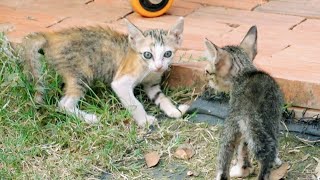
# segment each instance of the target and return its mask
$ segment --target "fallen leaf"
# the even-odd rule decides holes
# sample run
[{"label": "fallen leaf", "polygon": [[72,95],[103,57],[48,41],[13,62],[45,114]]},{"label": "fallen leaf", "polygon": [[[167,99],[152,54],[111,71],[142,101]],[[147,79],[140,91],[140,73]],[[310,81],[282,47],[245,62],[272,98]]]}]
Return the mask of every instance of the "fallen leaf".
[{"label": "fallen leaf", "polygon": [[157,165],[160,159],[160,155],[156,152],[155,151],[148,153],[144,155],[145,160],[148,168],[153,167]]},{"label": "fallen leaf", "polygon": [[285,177],[286,174],[289,168],[289,164],[287,163],[283,163],[279,168],[272,170],[270,176],[270,180],[278,180],[284,177]]},{"label": "fallen leaf", "polygon": [[184,159],[186,160],[191,158],[195,153],[193,147],[189,144],[183,144],[179,146],[176,150],[174,154],[175,157],[179,159]]},{"label": "fallen leaf", "polygon": [[320,160],[319,159],[314,157],[314,158],[318,163],[318,164],[315,169],[315,174],[317,178],[317,180],[320,180]]}]

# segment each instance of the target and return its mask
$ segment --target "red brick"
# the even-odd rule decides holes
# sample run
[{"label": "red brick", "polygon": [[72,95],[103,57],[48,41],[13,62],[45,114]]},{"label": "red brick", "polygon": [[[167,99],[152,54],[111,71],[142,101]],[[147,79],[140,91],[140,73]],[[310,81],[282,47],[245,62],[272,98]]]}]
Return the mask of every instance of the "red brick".
[{"label": "red brick", "polygon": [[136,13],[134,13],[126,17],[132,22],[142,29],[158,28],[162,28],[167,29],[171,27],[176,21],[179,18],[176,16],[165,15],[158,17],[150,18],[146,18],[142,17],[138,14]]},{"label": "red brick", "polygon": [[48,29],[51,30],[55,31],[60,30],[65,28],[76,27],[94,26],[101,26],[103,27],[107,25],[107,23],[100,22],[96,21],[79,18],[69,17],[71,18],[66,18],[62,21],[60,22],[57,21],[52,23]]},{"label": "red brick", "polygon": [[304,118],[316,117],[320,114],[320,110],[313,109],[309,109],[298,107],[292,107],[288,108],[289,111],[293,110],[295,114],[294,114],[296,119],[300,119],[306,117]]},{"label": "red brick", "polygon": [[191,50],[178,50],[175,55],[174,60],[175,63],[185,62],[200,61],[204,60],[204,53],[203,51]]},{"label": "red brick", "polygon": [[204,68],[207,63],[205,61],[201,62],[197,62],[181,63],[177,63],[172,65],[172,69],[169,74],[169,77],[167,82],[170,87],[175,88],[182,87],[195,88],[196,93],[197,92],[201,92],[203,87],[206,83],[205,75],[204,72]]},{"label": "red brick", "polygon": [[202,7],[202,5],[198,3],[190,2],[188,2],[184,0],[174,0],[173,5],[166,14],[180,16],[185,16],[191,13],[195,10],[201,7]]},{"label": "red brick", "polygon": [[128,0],[119,0],[115,1],[111,0],[96,0],[88,4],[85,3],[90,0],[70,0],[66,1],[46,0],[42,0],[41,3],[39,1],[33,0],[19,1],[21,0],[11,0],[10,3],[4,2],[6,1],[0,2],[0,5],[12,7],[16,9],[30,12],[45,13],[52,16],[61,18],[68,17],[74,17],[83,18],[91,20],[97,20],[101,22],[107,22],[114,21],[128,13],[132,11]]},{"label": "red brick", "polygon": [[308,19],[305,21],[293,28],[293,31],[296,32],[306,33],[313,32],[319,33],[320,31],[320,20],[316,19]]},{"label": "red brick", "polygon": [[239,9],[250,10],[261,4],[265,3],[268,0],[240,0],[242,1],[236,0],[188,0],[186,1],[201,3],[201,4],[205,4],[215,6],[225,7],[230,8]]},{"label": "red brick", "polygon": [[[320,64],[319,60],[320,56],[317,52],[320,50],[316,47],[310,46],[305,46],[293,45],[279,52],[274,54],[270,57],[259,57],[255,60],[255,64],[261,68],[265,70],[274,76],[274,77],[283,78],[290,80],[301,81],[320,84]],[[296,52],[301,52],[300,57]]]},{"label": "red brick", "polygon": [[207,7],[201,8],[188,16],[188,17],[192,18],[201,19],[202,22],[215,22],[227,24],[244,25],[256,25],[261,28],[262,27],[268,27],[268,28],[272,27],[275,29],[288,29],[294,25],[302,21],[304,18],[300,17],[283,15],[275,14],[271,14],[252,11],[248,11],[232,9],[228,9],[219,7],[211,7]]},{"label": "red brick", "polygon": [[28,34],[32,32],[39,31],[45,31],[47,26],[51,23],[57,20],[57,19],[51,16],[49,16],[45,14],[38,13],[25,11],[23,10],[15,10],[17,9],[1,6],[0,7],[0,22],[10,22],[11,26],[10,31],[7,33],[9,37],[10,41],[18,42],[22,39],[21,38]]},{"label": "red brick", "polygon": [[287,35],[289,28],[303,20],[303,18],[290,16],[252,12],[240,10],[220,8],[216,7],[208,7],[204,8],[201,8],[195,12],[187,16],[185,20],[186,22],[184,44],[181,46],[186,49],[204,50],[203,41],[204,37],[208,38],[216,44],[222,46],[232,44],[238,44],[252,25],[257,25],[259,40],[258,39],[259,53],[261,54],[270,56],[273,53],[278,51],[290,45],[291,40],[283,39],[282,35]]},{"label": "red brick", "polygon": [[12,24],[27,24],[34,25],[42,27],[45,27],[56,20],[58,19],[44,13],[40,13],[27,11],[23,10],[17,10],[17,9],[4,6],[0,6],[0,22],[9,22]]},{"label": "red brick", "polygon": [[306,1],[300,0],[279,0],[277,1],[271,1],[256,8],[255,11],[266,12],[270,13],[285,14],[299,16],[316,18],[320,18],[320,5],[319,0],[310,0]]},{"label": "red brick", "polygon": [[63,1],[58,2],[54,0],[45,0],[40,3],[34,0],[27,0],[22,2],[18,0],[13,0],[7,3],[5,3],[0,1],[0,22],[9,22],[13,24],[14,30],[8,34],[11,41],[19,42],[22,37],[32,32],[56,30],[63,28],[78,26],[99,25],[103,25],[107,22],[112,22],[117,20],[132,11],[128,1],[124,0],[116,1],[110,1],[96,0],[88,4],[85,4],[86,0],[80,1],[77,0]]},{"label": "red brick", "polygon": [[307,107],[316,109],[320,109],[320,65],[319,60],[320,56],[317,52],[320,50],[316,47],[310,46],[305,46],[293,45],[269,57],[259,57],[255,60],[255,64],[260,68],[270,73],[273,77],[277,78],[280,85],[286,97],[287,102],[289,102],[296,106]]},{"label": "red brick", "polygon": [[320,84],[318,83],[310,83],[303,81],[293,81],[286,79],[276,78],[276,79],[284,93],[285,98],[287,103],[289,103],[293,105],[293,106],[306,107],[320,110]]}]

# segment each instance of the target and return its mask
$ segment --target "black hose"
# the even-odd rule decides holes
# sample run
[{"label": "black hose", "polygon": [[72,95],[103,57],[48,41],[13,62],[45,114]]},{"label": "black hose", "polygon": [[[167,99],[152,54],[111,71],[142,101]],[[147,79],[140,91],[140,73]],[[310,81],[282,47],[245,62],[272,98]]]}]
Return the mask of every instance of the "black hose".
[{"label": "black hose", "polygon": [[[206,93],[205,95],[200,97],[192,103],[187,113],[192,115],[189,121],[196,122],[205,122],[212,125],[223,124],[225,118],[227,117],[229,108],[228,99],[227,97],[220,96],[214,96],[208,97]],[[306,136],[310,136],[310,138],[315,139],[320,139],[320,119],[316,119],[306,122],[302,120],[293,120],[293,118],[287,116],[288,112],[284,112],[284,116],[283,121],[285,125],[282,124],[280,128],[281,131],[287,131]]]}]

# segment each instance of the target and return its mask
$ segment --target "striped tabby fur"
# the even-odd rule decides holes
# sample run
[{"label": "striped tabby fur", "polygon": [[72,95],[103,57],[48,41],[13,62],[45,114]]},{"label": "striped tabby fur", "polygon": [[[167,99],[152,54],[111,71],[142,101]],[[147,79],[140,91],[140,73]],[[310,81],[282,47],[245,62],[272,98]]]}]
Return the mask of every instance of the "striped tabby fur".
[{"label": "striped tabby fur", "polygon": [[43,96],[45,92],[45,83],[42,76],[41,71],[42,66],[39,60],[40,56],[39,51],[43,50],[46,59],[49,66],[53,67],[62,77],[65,84],[63,96],[59,103],[59,108],[70,114],[75,115],[89,123],[97,122],[99,118],[94,114],[90,114],[78,109],[77,105],[80,99],[94,80],[98,79],[110,84],[124,106],[128,109],[139,126],[143,126],[147,123],[152,124],[157,118],[147,114],[141,103],[134,97],[133,90],[136,85],[143,84],[149,98],[153,100],[169,117],[180,118],[188,106],[184,105],[179,106],[179,110],[161,91],[159,85],[163,72],[167,70],[171,63],[175,52],[181,43],[184,22],[183,18],[179,18],[177,22],[169,31],[158,29],[148,30],[143,32],[127,20],[128,31],[128,35],[120,33],[109,28],[93,27],[67,29],[58,32],[38,33],[27,36],[22,43],[23,51],[22,58],[24,59],[25,71],[29,73],[35,82],[36,88],[35,101],[39,103],[43,103]]},{"label": "striped tabby fur", "polygon": [[[257,159],[260,165],[259,180],[268,180],[271,169],[274,164],[281,165],[281,160],[277,157],[278,149],[278,137],[283,101],[282,94],[276,82],[271,76],[264,72],[257,70],[252,62],[257,53],[257,30],[254,25],[249,31],[239,46],[227,46],[220,48],[208,40],[205,41],[209,54],[209,64],[206,69],[208,76],[210,85],[220,91],[226,91],[230,93],[230,112],[225,122],[224,131],[222,132],[217,168],[217,180],[226,180],[232,177],[244,177],[249,175],[251,164],[249,160],[249,151]],[[236,147],[238,148],[237,153],[236,165],[230,169],[231,160]]]}]

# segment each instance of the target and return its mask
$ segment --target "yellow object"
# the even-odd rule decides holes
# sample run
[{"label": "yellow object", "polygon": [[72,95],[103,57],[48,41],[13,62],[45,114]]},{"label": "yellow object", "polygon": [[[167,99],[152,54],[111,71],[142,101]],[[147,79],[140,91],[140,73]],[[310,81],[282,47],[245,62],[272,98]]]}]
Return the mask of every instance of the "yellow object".
[{"label": "yellow object", "polygon": [[133,7],[134,11],[138,13],[143,16],[148,17],[155,17],[160,16],[166,12],[171,7],[174,0],[131,0],[131,6]]}]

